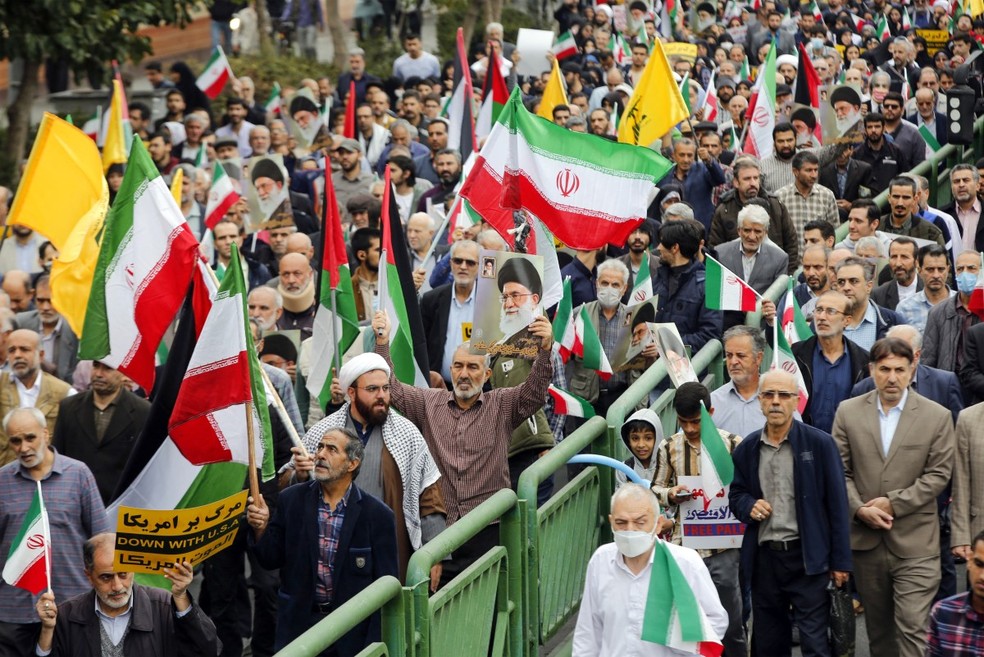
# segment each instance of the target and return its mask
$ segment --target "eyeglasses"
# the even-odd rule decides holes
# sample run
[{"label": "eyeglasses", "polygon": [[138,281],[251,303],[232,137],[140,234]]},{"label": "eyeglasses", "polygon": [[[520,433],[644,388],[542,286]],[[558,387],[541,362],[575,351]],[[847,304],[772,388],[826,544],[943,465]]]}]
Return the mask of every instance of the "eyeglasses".
[{"label": "eyeglasses", "polygon": [[504,294],[500,295],[500,301],[503,303],[510,301],[517,305],[520,299],[533,295],[533,293],[511,293],[509,294]]},{"label": "eyeglasses", "polygon": [[798,393],[795,392],[772,390],[761,391],[758,396],[767,400],[778,398],[783,401],[789,401],[794,397],[798,397]]},{"label": "eyeglasses", "polygon": [[363,390],[367,392],[371,395],[374,395],[381,391],[385,393],[389,393],[391,388],[390,384],[385,384],[381,386],[379,385],[371,385],[363,387],[353,386],[358,389]]},{"label": "eyeglasses", "polygon": [[474,267],[478,265],[478,262],[475,260],[466,259],[456,257],[451,259],[452,264],[456,266],[466,265],[469,267]]},{"label": "eyeglasses", "polygon": [[814,308],[814,315],[820,315],[835,316],[839,314],[847,314],[837,309],[825,307],[818,307],[820,306]]},{"label": "eyeglasses", "polygon": [[883,102],[883,109],[894,110],[898,110],[902,107],[901,106],[896,104],[884,104]]}]

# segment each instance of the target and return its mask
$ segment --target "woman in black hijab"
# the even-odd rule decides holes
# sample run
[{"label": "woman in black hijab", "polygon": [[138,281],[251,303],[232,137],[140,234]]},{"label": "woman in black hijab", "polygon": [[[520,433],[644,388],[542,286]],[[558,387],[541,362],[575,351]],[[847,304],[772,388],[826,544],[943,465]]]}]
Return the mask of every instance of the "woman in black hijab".
[{"label": "woman in black hijab", "polygon": [[188,113],[198,108],[203,108],[211,115],[211,106],[209,98],[204,93],[196,84],[196,77],[192,72],[188,65],[182,61],[178,61],[171,65],[170,70],[170,77],[177,89],[183,93]]}]

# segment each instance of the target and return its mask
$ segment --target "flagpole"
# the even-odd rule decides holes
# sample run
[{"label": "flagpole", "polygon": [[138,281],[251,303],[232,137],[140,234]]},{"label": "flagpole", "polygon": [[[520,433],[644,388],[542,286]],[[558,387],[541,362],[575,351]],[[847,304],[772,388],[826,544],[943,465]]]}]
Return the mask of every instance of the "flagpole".
[{"label": "flagpole", "polygon": [[248,456],[249,478],[250,494],[254,501],[258,500],[260,495],[256,461],[256,453],[254,441],[253,410],[253,401],[251,399],[246,402],[245,407],[248,445]]},{"label": "flagpole", "polygon": [[337,311],[336,296],[337,292],[336,288],[330,288],[330,297],[332,317],[330,322],[331,326],[330,336],[331,342],[335,347],[333,350],[333,364],[336,372],[341,369],[340,362],[339,344],[336,333],[336,324],[335,320],[338,316]]},{"label": "flagpole", "polygon": [[[377,291],[377,295],[381,305],[384,299],[386,299],[388,294],[388,276],[382,276],[382,283],[384,284],[378,286]],[[387,250],[383,248],[380,255],[380,263],[383,267],[387,266],[388,260],[388,255]],[[382,337],[384,331],[381,327],[377,332],[378,337]]]},{"label": "flagpole", "polygon": [[39,501],[41,509],[42,526],[44,534],[45,556],[45,564],[47,587],[49,593],[52,593],[51,578],[51,559],[50,530],[42,493],[41,480],[36,480]]},{"label": "flagpole", "polygon": [[778,333],[779,321],[773,321],[773,364],[772,369],[779,369],[779,354]]},{"label": "flagpole", "polygon": [[267,391],[273,393],[272,397],[279,417],[281,421],[284,425],[290,437],[293,444],[303,450],[304,446],[284,406],[281,398],[279,394],[272,384],[266,372],[263,368],[261,362],[260,372],[265,384]]},{"label": "flagpole", "polygon": [[433,235],[431,244],[425,256],[422,261],[426,267],[426,263],[433,254],[437,246],[440,236],[442,235],[449,225],[452,213],[449,211],[444,215],[444,219],[438,230]]}]

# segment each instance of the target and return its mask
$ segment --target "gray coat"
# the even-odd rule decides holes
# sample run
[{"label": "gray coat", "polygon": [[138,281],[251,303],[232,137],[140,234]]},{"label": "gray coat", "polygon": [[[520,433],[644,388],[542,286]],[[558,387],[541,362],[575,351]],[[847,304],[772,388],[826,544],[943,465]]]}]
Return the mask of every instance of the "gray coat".
[{"label": "gray coat", "polygon": [[[920,362],[925,365],[948,371],[955,372],[959,350],[957,345],[963,345],[960,336],[962,321],[956,310],[956,303],[959,298],[958,294],[932,308],[929,312],[923,337],[923,348]],[[971,313],[970,318],[970,326],[975,325],[981,321],[975,314]]]},{"label": "gray coat", "polygon": [[[789,262],[788,254],[769,240],[763,240],[750,276],[745,282],[761,295],[781,276],[786,274]],[[743,274],[741,240],[737,238],[718,246],[716,250],[718,260],[726,267],[739,277],[744,278]]]}]

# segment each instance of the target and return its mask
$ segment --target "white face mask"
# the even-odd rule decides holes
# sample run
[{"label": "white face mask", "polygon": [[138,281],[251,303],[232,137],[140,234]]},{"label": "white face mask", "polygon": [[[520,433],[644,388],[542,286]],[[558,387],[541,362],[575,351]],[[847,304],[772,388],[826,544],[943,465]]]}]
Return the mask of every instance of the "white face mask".
[{"label": "white face mask", "polygon": [[631,558],[639,556],[651,548],[655,542],[655,529],[654,533],[650,533],[641,531],[614,531],[613,534],[615,543],[620,553],[627,558]]},{"label": "white face mask", "polygon": [[597,298],[601,307],[608,309],[614,308],[620,301],[622,294],[620,289],[612,287],[602,287],[597,290]]}]

